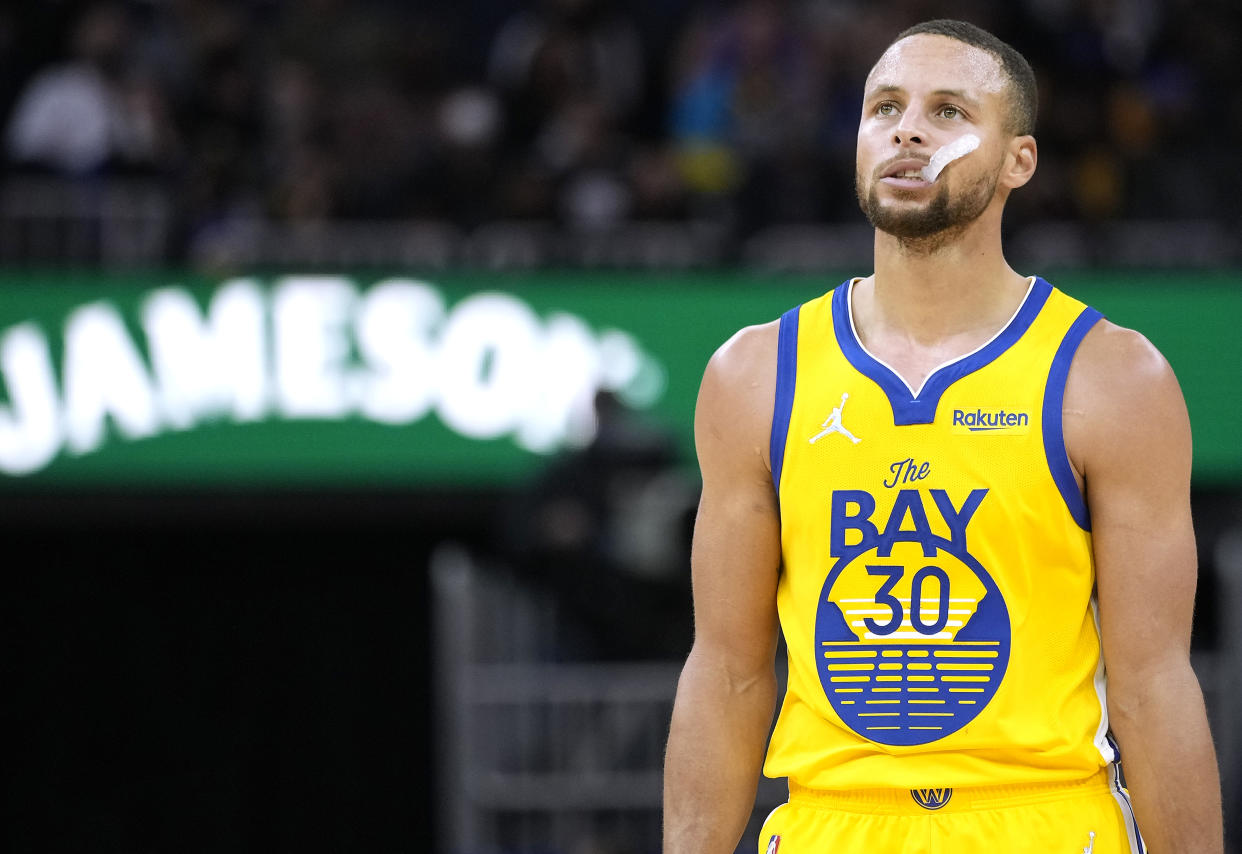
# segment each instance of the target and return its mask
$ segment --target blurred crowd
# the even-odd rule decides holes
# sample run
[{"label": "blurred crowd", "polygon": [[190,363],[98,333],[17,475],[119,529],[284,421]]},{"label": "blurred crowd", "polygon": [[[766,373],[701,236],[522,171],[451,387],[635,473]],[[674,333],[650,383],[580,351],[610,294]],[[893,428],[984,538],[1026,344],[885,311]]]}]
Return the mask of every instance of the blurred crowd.
[{"label": "blurred crowd", "polygon": [[587,233],[639,221],[706,221],[741,237],[772,224],[854,221],[853,152],[862,82],[873,61],[899,30],[927,17],[960,17],[988,28],[1023,51],[1036,68],[1041,92],[1039,178],[1010,203],[1013,220],[1209,219],[1233,222],[1242,215],[1242,176],[1225,162],[1242,131],[1242,100],[1231,95],[1242,74],[1235,56],[1242,29],[1234,0],[893,0],[735,0],[731,2],[572,0],[108,0],[88,3],[48,0],[0,9],[0,106],[5,174],[53,174],[84,183],[115,175],[144,175],[169,188],[182,245],[239,217],[281,221],[428,219],[467,229],[495,220],[536,220]]}]

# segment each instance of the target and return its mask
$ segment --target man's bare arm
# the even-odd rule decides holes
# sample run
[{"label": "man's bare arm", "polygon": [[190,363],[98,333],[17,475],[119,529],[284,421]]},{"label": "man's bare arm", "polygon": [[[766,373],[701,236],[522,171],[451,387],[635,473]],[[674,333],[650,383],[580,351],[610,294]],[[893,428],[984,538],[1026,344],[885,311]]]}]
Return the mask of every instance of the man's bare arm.
[{"label": "man's bare arm", "polygon": [[1191,457],[1190,427],[1182,394],[1170,367],[1152,345],[1136,333],[1103,322],[1086,337],[1072,368],[1066,398],[1065,431],[1075,465],[1084,476],[1091,515],[1111,727],[1121,749],[1124,771],[1141,832],[1153,853],[1219,854],[1224,850],[1218,769],[1200,688],[1190,663],[1189,648],[1197,570],[1189,497]]},{"label": "man's bare arm", "polygon": [[780,559],[779,521],[767,454],[775,382],[776,324],[742,330],[716,353],[705,372],[696,410],[695,431],[703,488],[695,529],[692,558],[695,640],[680,680],[673,713],[665,767],[665,854],[732,854],[751,814],[775,703],[776,687],[774,660],[777,641],[776,589]]}]

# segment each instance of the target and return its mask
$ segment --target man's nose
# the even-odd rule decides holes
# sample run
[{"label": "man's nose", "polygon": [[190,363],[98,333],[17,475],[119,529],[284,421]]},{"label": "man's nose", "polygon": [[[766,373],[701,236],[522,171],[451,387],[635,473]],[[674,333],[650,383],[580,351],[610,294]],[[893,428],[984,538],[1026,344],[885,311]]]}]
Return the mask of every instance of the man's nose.
[{"label": "man's nose", "polygon": [[900,121],[894,130],[893,140],[897,145],[914,144],[922,144],[925,137],[925,132],[920,126],[916,115],[910,111],[906,111],[902,116]]}]

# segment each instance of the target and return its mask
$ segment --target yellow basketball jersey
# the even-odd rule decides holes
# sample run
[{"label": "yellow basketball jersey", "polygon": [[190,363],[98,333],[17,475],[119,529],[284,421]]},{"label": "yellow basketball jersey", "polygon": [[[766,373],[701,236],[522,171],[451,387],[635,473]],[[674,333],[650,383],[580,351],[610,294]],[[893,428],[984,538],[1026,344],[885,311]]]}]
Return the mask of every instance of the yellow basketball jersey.
[{"label": "yellow basketball jersey", "polygon": [[788,686],[766,759],[765,773],[811,789],[955,787],[1077,780],[1097,773],[1116,757],[1108,736],[1103,667],[1093,594],[1095,580],[1088,512],[1064,447],[1061,412],[1068,367],[1081,340],[1101,315],[1034,277],[1022,305],[1002,331],[978,350],[935,370],[917,392],[859,343],[849,309],[852,281],[785,314],[779,328],[777,393],[772,436],[772,469],[779,497],[783,559],[777,603],[789,658]]}]

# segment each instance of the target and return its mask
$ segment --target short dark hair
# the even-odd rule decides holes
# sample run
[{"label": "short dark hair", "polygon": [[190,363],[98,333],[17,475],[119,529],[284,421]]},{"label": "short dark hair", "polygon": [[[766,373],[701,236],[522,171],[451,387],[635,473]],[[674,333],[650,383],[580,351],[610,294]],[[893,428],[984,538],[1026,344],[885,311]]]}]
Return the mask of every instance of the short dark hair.
[{"label": "short dark hair", "polygon": [[1025,57],[1014,48],[991,33],[971,23],[949,19],[935,19],[918,24],[907,29],[898,35],[892,44],[914,35],[927,34],[944,36],[983,50],[996,58],[1009,82],[1010,94],[1010,112],[1008,129],[1017,136],[1034,133],[1038,102],[1037,88],[1034,72]]}]

